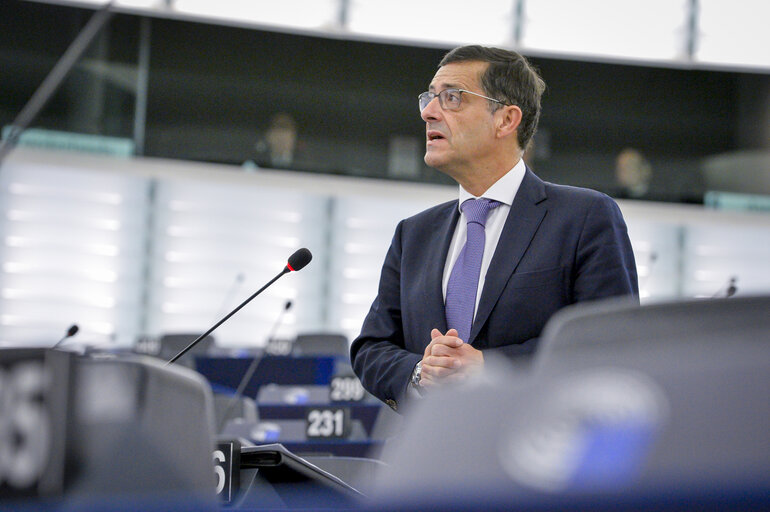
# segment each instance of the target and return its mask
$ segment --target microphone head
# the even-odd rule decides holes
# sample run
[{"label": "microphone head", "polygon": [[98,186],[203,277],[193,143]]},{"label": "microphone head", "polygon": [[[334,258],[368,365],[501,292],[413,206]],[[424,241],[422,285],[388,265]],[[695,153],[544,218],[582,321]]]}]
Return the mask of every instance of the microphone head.
[{"label": "microphone head", "polygon": [[306,266],[312,259],[312,255],[310,251],[306,248],[301,248],[291,255],[288,260],[287,268],[291,271],[296,271],[300,270]]},{"label": "microphone head", "polygon": [[66,336],[67,337],[71,337],[75,335],[79,330],[79,328],[77,324],[72,324],[67,331]]},{"label": "microphone head", "polygon": [[737,291],[736,280],[737,282],[737,277],[733,276],[732,278],[731,276],[729,283],[726,293],[726,298],[729,298],[733,296]]},{"label": "microphone head", "polygon": [[291,300],[287,300],[284,306],[284,311],[285,311],[289,310],[292,306],[292,302]]}]

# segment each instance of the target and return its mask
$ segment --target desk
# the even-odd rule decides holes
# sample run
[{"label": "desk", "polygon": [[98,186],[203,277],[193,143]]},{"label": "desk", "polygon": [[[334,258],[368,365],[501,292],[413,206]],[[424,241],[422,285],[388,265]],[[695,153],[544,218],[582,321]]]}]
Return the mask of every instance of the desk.
[{"label": "desk", "polygon": [[[272,356],[263,356],[260,360],[254,374],[245,388],[244,395],[252,398],[256,397],[261,386],[270,383],[286,385],[328,385],[334,372],[335,364],[335,357],[300,356],[296,357]],[[235,390],[252,362],[253,358],[214,357],[205,356],[196,358],[196,369],[215,387],[223,387]]]},{"label": "desk", "polygon": [[283,419],[287,420],[304,419],[308,408],[343,407],[350,410],[350,416],[352,420],[358,420],[362,423],[367,435],[370,436],[379,413],[383,406],[381,402],[369,394],[361,401],[347,401],[339,402],[330,400],[330,391],[328,386],[311,385],[307,386],[286,386],[270,384],[262,387],[257,396],[257,403],[259,411],[259,417],[263,420],[270,420]]},{"label": "desk", "polygon": [[299,455],[306,454],[328,454],[339,456],[376,458],[382,449],[383,441],[368,439],[360,422],[354,421],[352,431],[349,437],[345,439],[330,439],[308,438],[306,434],[306,421],[301,419],[262,421],[257,423],[249,422],[231,422],[227,424],[220,435],[224,438],[241,438],[257,445],[280,443],[288,450]]}]

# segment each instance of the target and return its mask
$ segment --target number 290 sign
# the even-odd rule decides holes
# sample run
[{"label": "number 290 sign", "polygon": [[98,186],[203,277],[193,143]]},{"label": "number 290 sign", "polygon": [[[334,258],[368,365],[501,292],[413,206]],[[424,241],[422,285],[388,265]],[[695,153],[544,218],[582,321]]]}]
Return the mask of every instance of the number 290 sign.
[{"label": "number 290 sign", "polygon": [[350,434],[351,427],[350,412],[349,408],[311,408],[307,410],[306,421],[306,435],[308,439],[316,439],[320,438],[333,439],[347,438]]},{"label": "number 290 sign", "polygon": [[352,375],[348,376],[337,376],[332,379],[329,386],[329,400],[333,402],[358,402],[364,400],[365,396],[365,391],[360,381],[357,377]]}]

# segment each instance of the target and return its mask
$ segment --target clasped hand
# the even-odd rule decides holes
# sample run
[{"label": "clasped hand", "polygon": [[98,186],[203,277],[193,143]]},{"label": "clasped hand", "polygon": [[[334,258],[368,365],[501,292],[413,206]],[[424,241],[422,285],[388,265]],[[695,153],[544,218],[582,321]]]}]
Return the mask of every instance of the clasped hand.
[{"label": "clasped hand", "polygon": [[459,333],[454,329],[449,329],[444,335],[437,329],[433,329],[431,333],[431,343],[426,347],[422,361],[422,369],[420,385],[429,388],[435,387],[451,383],[464,382],[468,377],[482,368],[484,363],[483,353],[457,337]]}]

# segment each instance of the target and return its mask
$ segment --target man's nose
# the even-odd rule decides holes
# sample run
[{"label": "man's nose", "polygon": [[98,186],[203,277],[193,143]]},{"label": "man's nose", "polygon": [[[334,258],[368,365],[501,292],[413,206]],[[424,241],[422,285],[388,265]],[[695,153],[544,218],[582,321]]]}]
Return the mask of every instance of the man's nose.
[{"label": "man's nose", "polygon": [[421,118],[426,122],[435,120],[440,119],[441,114],[442,110],[440,104],[438,96],[434,97],[431,100],[421,112]]}]

